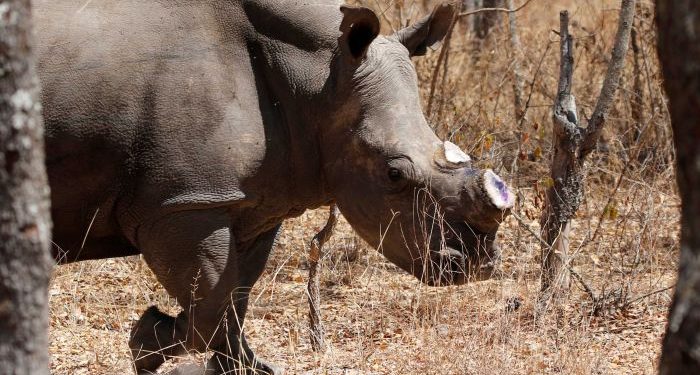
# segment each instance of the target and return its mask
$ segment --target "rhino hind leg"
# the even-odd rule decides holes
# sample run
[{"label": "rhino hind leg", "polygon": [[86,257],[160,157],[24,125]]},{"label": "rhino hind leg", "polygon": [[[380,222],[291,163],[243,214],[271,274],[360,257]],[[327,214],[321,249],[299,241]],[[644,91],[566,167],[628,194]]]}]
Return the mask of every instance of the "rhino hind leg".
[{"label": "rhino hind leg", "polygon": [[229,228],[230,218],[225,210],[200,210],[174,213],[144,228],[138,233],[144,258],[168,293],[177,299],[184,309],[175,319],[152,307],[147,310],[134,328],[130,345],[138,375],[152,373],[168,358],[192,351],[214,353],[202,371],[194,367],[183,368],[175,373],[216,375],[223,374],[280,374],[279,370],[259,359],[249,347],[241,329],[247,308],[249,291],[262,273],[279,227],[262,234],[244,248],[237,247]]}]

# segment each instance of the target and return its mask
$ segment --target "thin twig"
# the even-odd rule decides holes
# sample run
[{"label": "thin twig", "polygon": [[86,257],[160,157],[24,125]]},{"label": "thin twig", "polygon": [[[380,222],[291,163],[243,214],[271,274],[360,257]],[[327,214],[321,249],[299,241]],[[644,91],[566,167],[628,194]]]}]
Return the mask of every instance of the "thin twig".
[{"label": "thin twig", "polygon": [[[450,44],[451,38],[456,22],[456,16],[454,16],[446,35],[438,57],[438,60],[434,69],[431,81],[430,91],[428,100],[427,109],[427,113],[429,117],[432,114],[431,111],[438,77],[440,69],[443,59],[444,59]],[[446,68],[445,71],[446,74]]]},{"label": "thin twig", "polygon": [[631,163],[631,157],[625,164],[622,171],[621,171],[617,182],[614,189],[608,196],[608,198],[603,210],[600,215],[596,228],[590,238],[586,243],[595,241],[601,227],[604,217],[619,189],[626,173]]},{"label": "thin twig", "polygon": [[98,207],[93,215],[91,220],[85,233],[80,247],[75,258],[75,259],[79,259],[79,255],[80,256],[85,245],[92,227],[99,212],[100,208]]},{"label": "thin twig", "polygon": [[[392,30],[392,34],[393,33],[397,32],[393,25],[391,20],[386,14],[387,10],[391,8],[393,1],[389,4],[386,9],[382,10],[380,13],[381,17],[385,20]],[[374,0],[376,5],[381,11],[381,7],[382,8],[378,0]]]},{"label": "thin twig", "polygon": [[[552,43],[548,43],[546,48],[544,52],[539,60],[537,67],[529,86],[529,91],[528,96],[525,103],[524,110],[523,114],[517,126],[519,133],[519,137],[517,141],[517,153],[515,159],[514,157],[513,165],[511,169],[515,171],[516,181],[516,187],[519,186],[519,172],[517,166],[517,161],[521,151],[522,147],[522,131],[524,123],[524,120],[529,108],[535,107],[530,104],[534,91],[534,86],[540,73],[543,62],[551,48]],[[550,107],[549,103],[546,107]]]},{"label": "thin twig", "polygon": [[[598,297],[591,287],[585,281],[583,277],[573,268],[569,262],[564,262],[560,259],[566,268],[571,274],[581,285],[584,290],[594,303],[598,301]],[[520,216],[514,213],[510,213],[518,222],[522,228],[526,230],[530,234],[542,245],[551,249],[552,245],[548,244],[539,234],[526,223],[524,221]],[[559,256],[559,255],[553,252],[554,256]]]},{"label": "thin twig", "polygon": [[513,216],[523,229],[524,229],[532,235],[541,245],[546,246],[550,246],[535,230],[531,228],[529,224],[525,223],[523,219],[520,216],[513,212],[511,212],[511,216]]},{"label": "thin twig", "polygon": [[677,284],[674,284],[667,287],[650,292],[643,295],[632,300],[626,302],[623,306],[623,307],[627,307],[637,302],[656,294],[662,293],[669,290],[673,289],[676,285]]},{"label": "thin twig", "polygon": [[483,12],[494,11],[509,13],[514,13],[519,11],[529,4],[532,0],[528,0],[520,6],[514,9],[502,8],[481,8],[476,10],[465,12],[459,13],[458,16],[459,17],[467,16]]}]

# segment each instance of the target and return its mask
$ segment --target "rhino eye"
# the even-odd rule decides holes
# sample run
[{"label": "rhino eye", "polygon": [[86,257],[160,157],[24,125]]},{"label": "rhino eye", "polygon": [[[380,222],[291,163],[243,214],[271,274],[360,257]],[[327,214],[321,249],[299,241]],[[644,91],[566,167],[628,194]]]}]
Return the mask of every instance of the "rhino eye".
[{"label": "rhino eye", "polygon": [[402,173],[399,169],[395,168],[389,168],[388,172],[388,176],[391,181],[394,182],[398,182],[402,177]]}]

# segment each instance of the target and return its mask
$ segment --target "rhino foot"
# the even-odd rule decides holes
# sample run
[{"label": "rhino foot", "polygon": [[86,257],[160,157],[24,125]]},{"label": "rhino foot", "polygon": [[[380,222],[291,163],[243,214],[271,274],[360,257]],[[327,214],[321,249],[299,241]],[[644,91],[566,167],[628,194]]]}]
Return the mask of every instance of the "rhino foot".
[{"label": "rhino foot", "polygon": [[229,370],[222,373],[220,368],[218,373],[215,368],[206,368],[202,365],[192,364],[184,364],[166,373],[166,375],[203,375],[234,374],[259,375],[283,375],[284,371],[280,368],[273,365],[267,364],[264,365],[264,369],[262,368],[253,369],[253,368],[234,370]]},{"label": "rhino foot", "polygon": [[262,360],[255,358],[252,363],[240,361],[231,361],[230,358],[216,353],[208,362],[206,375],[223,374],[234,374],[257,375],[284,375],[284,372],[282,368]]},{"label": "rhino foot", "polygon": [[177,342],[177,340],[173,333],[177,324],[177,319],[161,312],[157,307],[153,306],[144,312],[137,323],[133,327],[129,343],[136,371],[138,375],[154,374],[157,368],[169,358],[177,356],[186,353],[185,347]]},{"label": "rhino foot", "polygon": [[165,375],[200,375],[204,374],[205,369],[203,366],[194,364],[185,364],[180,366],[166,373]]}]

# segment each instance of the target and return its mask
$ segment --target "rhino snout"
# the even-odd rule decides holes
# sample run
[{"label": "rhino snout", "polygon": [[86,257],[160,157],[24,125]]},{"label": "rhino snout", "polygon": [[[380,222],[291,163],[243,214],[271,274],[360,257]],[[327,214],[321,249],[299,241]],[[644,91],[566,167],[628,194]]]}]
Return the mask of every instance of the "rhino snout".
[{"label": "rhino snout", "polygon": [[496,233],[500,224],[509,213],[514,204],[515,195],[502,179],[489,168],[480,172],[465,167],[466,175],[465,186],[461,200],[453,202],[454,207],[445,219],[449,229],[432,238],[429,264],[424,265],[423,278],[429,285],[456,285],[490,278],[500,263],[500,249],[496,241]]},{"label": "rhino snout", "polygon": [[498,268],[500,261],[500,249],[492,236],[480,234],[477,243],[468,244],[460,240],[448,240],[443,245],[432,251],[428,264],[424,265],[423,280],[428,284],[433,286],[454,285],[460,285],[470,281],[477,281],[489,279]]}]

